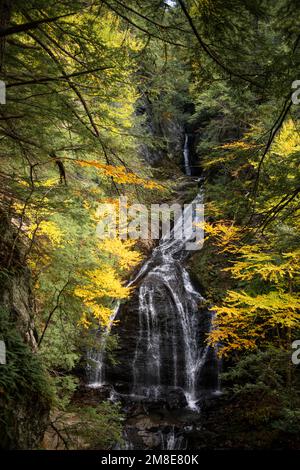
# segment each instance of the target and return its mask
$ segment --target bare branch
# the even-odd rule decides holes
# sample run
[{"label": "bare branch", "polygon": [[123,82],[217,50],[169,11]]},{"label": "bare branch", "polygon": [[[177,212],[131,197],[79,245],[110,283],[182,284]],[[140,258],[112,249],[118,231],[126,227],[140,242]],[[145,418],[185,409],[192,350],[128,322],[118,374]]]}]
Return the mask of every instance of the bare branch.
[{"label": "bare branch", "polygon": [[108,66],[104,67],[100,67],[93,69],[75,72],[71,74],[68,74],[64,73],[63,75],[56,77],[42,77],[31,80],[25,81],[16,82],[11,84],[7,84],[6,86],[7,90],[9,88],[34,84],[40,84],[45,83],[62,80],[67,80],[73,77],[89,74],[96,72],[114,68],[115,67]]},{"label": "bare branch", "polygon": [[111,10],[130,24],[136,28],[149,36],[153,37],[161,41],[166,42],[172,45],[174,45],[178,47],[183,47],[185,48],[188,47],[184,45],[184,44],[171,41],[168,39],[160,37],[160,36],[153,33],[139,25],[118,10],[107,2],[106,0],[102,0],[103,5],[104,4]]},{"label": "bare branch", "polygon": [[38,342],[38,345],[36,346],[40,347],[41,344],[45,335],[47,329],[53,316],[53,315],[57,309],[58,309],[59,305],[60,298],[63,292],[69,283],[70,281],[70,273],[67,281],[59,292],[57,296],[56,303],[52,310],[50,312],[47,319],[41,336]]},{"label": "bare branch", "polygon": [[265,148],[262,156],[259,162],[255,181],[253,191],[254,195],[256,195],[261,171],[264,160],[270,149],[276,135],[280,129],[292,105],[292,102],[289,97],[285,102],[282,110],[277,119],[273,125],[269,133],[269,137]]},{"label": "bare branch", "polygon": [[230,75],[245,81],[257,87],[261,88],[261,85],[260,85],[251,79],[247,76],[238,73],[238,72],[234,71],[221,62],[221,60],[212,52],[208,46],[201,37],[188,11],[183,1],[184,0],[178,0],[182,10],[186,17],[201,47],[208,56],[221,68]]},{"label": "bare branch", "polygon": [[48,18],[32,21],[18,25],[15,25],[8,28],[0,28],[0,37],[6,37],[15,34],[28,31],[34,29],[35,29],[40,25],[44,23],[48,23],[56,21],[59,19],[67,17],[72,16],[78,13],[79,12],[73,12],[67,14],[54,17]]}]

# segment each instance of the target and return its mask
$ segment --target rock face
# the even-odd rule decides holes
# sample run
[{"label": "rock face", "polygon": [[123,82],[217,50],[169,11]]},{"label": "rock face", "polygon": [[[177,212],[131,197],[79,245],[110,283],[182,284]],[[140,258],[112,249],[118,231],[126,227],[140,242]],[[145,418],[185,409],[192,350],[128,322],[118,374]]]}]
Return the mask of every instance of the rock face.
[{"label": "rock face", "polygon": [[32,350],[36,350],[36,337],[33,319],[33,306],[31,288],[30,271],[24,264],[24,248],[17,238],[16,240],[17,230],[8,219],[5,214],[0,213],[0,262],[1,272],[0,295],[0,306],[9,312],[11,318],[14,322],[25,343],[29,345]]},{"label": "rock face", "polygon": [[175,163],[180,163],[182,156],[182,148],[184,141],[184,125],[179,119],[166,117],[164,118],[161,114],[157,115],[157,109],[155,112],[155,103],[152,103],[148,96],[144,96],[140,101],[139,107],[137,109],[137,114],[145,116],[144,126],[147,131],[154,139],[157,145],[154,147],[143,142],[140,147],[140,153],[141,155],[147,163],[154,167],[160,164],[167,158]]},{"label": "rock face", "polygon": [[[30,358],[37,346],[33,317],[32,296],[30,286],[30,272],[23,264],[24,248],[19,241],[14,241],[16,237],[16,229],[2,212],[0,218],[0,267],[1,271],[0,294],[0,336],[7,344],[7,364],[1,365],[3,377],[10,374],[9,370],[12,366],[11,362],[15,361],[21,371],[22,369],[22,361]],[[49,400],[41,393],[42,387],[35,387],[34,381],[30,384],[31,392],[27,395],[19,393],[18,373],[15,379],[16,383],[8,385],[9,389],[4,388],[4,396],[0,393],[0,415],[1,419],[0,446],[4,448],[17,449],[31,449],[39,446],[48,423],[49,409]],[[9,330],[4,329],[4,318],[6,314],[10,325]],[[24,374],[30,381],[30,376],[25,369]],[[45,378],[41,377],[41,382],[44,383]],[[10,337],[10,330],[14,334]],[[37,359],[32,355],[33,361]],[[23,363],[26,369],[27,363]]]}]

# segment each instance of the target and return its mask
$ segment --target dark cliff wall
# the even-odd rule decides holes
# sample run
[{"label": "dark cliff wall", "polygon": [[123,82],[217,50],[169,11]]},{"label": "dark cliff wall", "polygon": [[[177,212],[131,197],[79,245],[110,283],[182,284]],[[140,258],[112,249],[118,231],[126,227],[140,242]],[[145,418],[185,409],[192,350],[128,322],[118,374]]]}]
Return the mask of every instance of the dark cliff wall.
[{"label": "dark cliff wall", "polygon": [[32,296],[30,286],[30,272],[23,264],[24,248],[19,241],[15,242],[16,230],[5,214],[1,213],[0,218],[0,339],[6,343],[6,364],[0,364],[0,447],[5,449],[31,449],[39,446],[48,422],[51,394],[49,388],[46,374],[38,358],[36,351],[37,346],[33,318]]},{"label": "dark cliff wall", "polygon": [[137,109],[137,114],[144,116],[144,123],[143,125],[148,135],[152,137],[152,141],[148,141],[141,144],[140,149],[141,156],[147,163],[153,167],[159,166],[166,161],[171,161],[175,164],[181,163],[182,155],[182,151],[184,140],[184,120],[179,118],[178,116],[169,116],[163,113],[159,113],[157,109],[157,103],[150,100],[148,96],[145,96],[139,100],[139,105]]}]

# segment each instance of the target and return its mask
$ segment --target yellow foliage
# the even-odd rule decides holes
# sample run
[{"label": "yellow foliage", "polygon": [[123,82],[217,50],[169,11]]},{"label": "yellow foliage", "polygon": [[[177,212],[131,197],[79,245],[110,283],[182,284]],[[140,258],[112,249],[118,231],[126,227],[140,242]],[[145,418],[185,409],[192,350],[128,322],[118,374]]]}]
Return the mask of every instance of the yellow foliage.
[{"label": "yellow foliage", "polygon": [[224,155],[216,156],[213,157],[209,156],[205,158],[204,157],[203,164],[204,168],[208,169],[211,167],[223,164],[228,163],[235,159],[235,155],[234,154],[224,153]]},{"label": "yellow foliage", "polygon": [[228,224],[220,222],[213,224],[206,222],[205,225],[205,233],[210,237],[214,238],[214,244],[220,248],[220,252],[223,252],[227,251],[234,252],[237,250],[236,242],[238,242],[242,234],[242,229],[232,224]]},{"label": "yellow foliage", "polygon": [[217,218],[217,217],[221,216],[222,212],[221,208],[219,206],[216,202],[212,201],[207,201],[205,204],[205,212],[207,217],[213,217]]},{"label": "yellow foliage", "polygon": [[299,328],[300,324],[300,299],[299,295],[274,290],[268,293],[252,296],[244,292],[229,291],[222,305],[214,308],[216,315],[214,323],[214,328],[209,337],[209,344],[214,345],[221,343],[220,352],[221,355],[226,355],[233,350],[239,350],[253,348],[257,347],[269,331],[275,328],[282,330],[288,328]]},{"label": "yellow foliage", "polygon": [[126,270],[130,269],[137,265],[142,259],[141,254],[131,249],[134,247],[135,242],[132,240],[122,240],[116,237],[114,238],[107,238],[99,243],[99,248],[104,251],[113,255],[117,258],[117,261],[120,268]]},{"label": "yellow foliage", "polygon": [[240,141],[236,141],[229,143],[222,144],[220,147],[217,148],[228,149],[241,150],[245,151],[251,149],[253,149],[257,147],[257,144],[252,144],[248,142],[242,141],[244,140],[238,140]]},{"label": "yellow foliage", "polygon": [[147,180],[140,177],[134,173],[127,171],[125,167],[119,166],[108,165],[100,163],[96,161],[91,161],[77,160],[74,162],[82,166],[88,166],[100,169],[105,176],[112,177],[116,183],[123,184],[134,184],[142,186],[145,188],[155,190],[153,189],[163,190],[164,188],[159,184],[153,181]]},{"label": "yellow foliage", "polygon": [[[74,293],[77,297],[81,298],[94,319],[95,319],[103,326],[109,325],[112,309],[102,304],[113,299],[126,299],[130,294],[130,289],[122,285],[122,282],[114,269],[110,266],[103,266],[102,268],[86,272],[83,280],[83,284],[75,288]],[[80,323],[85,327],[89,327],[89,321],[85,312],[84,313],[81,318]]]},{"label": "yellow foliage", "polygon": [[122,285],[122,283],[114,269],[110,266],[104,266],[104,267],[94,270],[86,272],[85,278],[87,282],[84,286],[80,287],[76,287],[75,292],[76,295],[85,299],[92,300],[99,298],[108,297],[114,298],[123,299],[129,296],[130,290]]},{"label": "yellow foliage", "polygon": [[100,304],[92,303],[94,302],[86,302],[86,306],[90,309],[94,317],[94,318],[98,320],[100,324],[105,325],[107,325],[113,312],[113,310]]},{"label": "yellow foliage", "polygon": [[82,326],[82,327],[87,329],[88,328],[91,326],[91,320],[90,322],[87,318],[87,316],[86,312],[83,312],[79,321],[78,324]]},{"label": "yellow foliage", "polygon": [[234,262],[232,266],[223,270],[226,271],[230,271],[234,278],[244,280],[250,280],[256,277],[260,277],[262,280],[272,282],[277,284],[285,278],[292,278],[300,274],[300,250],[295,250],[295,252],[282,254],[281,258],[273,253],[268,253],[260,252],[260,247],[256,245],[244,245],[237,251],[241,255],[240,260]]},{"label": "yellow foliage", "polygon": [[292,154],[300,151],[300,138],[299,133],[293,120],[289,119],[283,124],[279,134],[277,136],[272,146],[271,151],[285,158]]},{"label": "yellow foliage", "polygon": [[[61,229],[55,222],[51,221],[42,221],[38,226],[37,231],[37,235],[46,235],[54,247],[55,246],[60,246],[62,243],[63,236],[64,234]],[[31,231],[35,229],[36,228],[32,226]]]}]

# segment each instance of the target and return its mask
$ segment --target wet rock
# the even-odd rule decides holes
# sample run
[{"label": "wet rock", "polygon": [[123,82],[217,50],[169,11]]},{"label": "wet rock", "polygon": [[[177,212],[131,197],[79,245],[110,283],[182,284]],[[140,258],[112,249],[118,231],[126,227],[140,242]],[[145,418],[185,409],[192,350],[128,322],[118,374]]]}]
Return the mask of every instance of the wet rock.
[{"label": "wet rock", "polygon": [[75,403],[80,403],[89,406],[97,405],[101,401],[110,399],[114,389],[113,389],[112,385],[106,385],[96,388],[90,387],[82,383],[76,390],[71,400]]},{"label": "wet rock", "polygon": [[142,440],[146,448],[150,449],[154,449],[160,446],[161,442],[161,438],[159,434],[157,433],[153,433],[145,431],[139,431],[138,434]]},{"label": "wet rock", "polygon": [[184,408],[188,405],[186,398],[182,389],[176,389],[174,390],[169,390],[167,396],[166,400],[168,408],[172,410],[180,408]]}]

